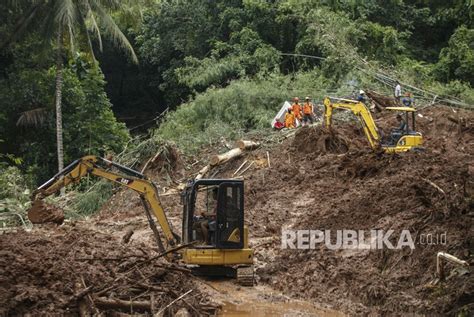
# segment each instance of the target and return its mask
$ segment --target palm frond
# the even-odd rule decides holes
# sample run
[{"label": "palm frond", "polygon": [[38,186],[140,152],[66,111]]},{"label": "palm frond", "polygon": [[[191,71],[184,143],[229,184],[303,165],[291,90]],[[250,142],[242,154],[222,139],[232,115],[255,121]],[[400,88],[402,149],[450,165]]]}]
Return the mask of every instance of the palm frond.
[{"label": "palm frond", "polygon": [[89,1],[86,0],[86,7],[87,5],[86,11],[87,9],[86,18],[89,19],[91,22],[92,28],[96,35],[99,43],[99,49],[102,53],[103,49],[103,46],[101,34],[99,27],[95,18],[94,13],[89,2]]},{"label": "palm frond", "polygon": [[[92,9],[96,12],[100,22],[106,33],[110,36],[114,43],[125,51],[131,58],[134,63],[138,63],[138,59],[133,48],[131,44],[109,14],[105,10],[104,8],[95,1],[91,1]],[[113,0],[109,2],[114,2]]]},{"label": "palm frond", "polygon": [[77,15],[79,16],[80,27],[83,31],[84,34],[86,38],[86,41],[88,46],[88,50],[92,57],[94,64],[96,61],[95,55],[94,53],[92,43],[89,32],[87,28],[87,24],[84,18],[81,14]]},{"label": "palm frond", "polygon": [[43,125],[46,120],[47,115],[48,113],[48,109],[44,107],[40,107],[42,108],[36,108],[31,110],[25,111],[21,113],[19,118],[16,123],[16,126],[21,126],[26,127],[30,126],[39,127]]},{"label": "palm frond", "polygon": [[56,9],[56,19],[61,25],[65,26],[69,25],[73,26],[75,23],[77,19],[76,11],[76,7],[73,1],[74,0],[62,0],[60,1],[56,1],[57,8]]}]

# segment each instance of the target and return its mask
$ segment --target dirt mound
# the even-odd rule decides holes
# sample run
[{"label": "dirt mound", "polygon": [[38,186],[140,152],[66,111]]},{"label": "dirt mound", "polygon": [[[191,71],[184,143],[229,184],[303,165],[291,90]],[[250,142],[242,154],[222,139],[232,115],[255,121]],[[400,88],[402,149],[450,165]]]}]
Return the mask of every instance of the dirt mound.
[{"label": "dirt mound", "polygon": [[306,126],[298,130],[292,143],[292,147],[300,154],[307,154],[311,153],[316,154],[336,153],[338,154],[347,152],[351,144],[343,134],[334,130],[329,131],[321,126],[311,127]]},{"label": "dirt mound", "polygon": [[[191,277],[181,269],[176,268],[161,259],[152,260],[154,252],[143,244],[124,245],[112,239],[110,235],[82,228],[78,224],[74,227],[66,226],[55,228],[36,229],[30,233],[23,232],[4,234],[0,240],[0,315],[46,314],[75,315],[86,312],[111,315],[115,312],[130,313],[155,313],[164,308],[164,316],[172,316],[180,309],[185,309],[194,316],[215,312],[215,308],[204,295],[197,290]],[[164,307],[189,290],[193,290],[190,296],[185,297],[185,301],[178,301],[165,310]]]},{"label": "dirt mound", "polygon": [[[258,150],[220,168],[215,177],[228,177],[245,160],[257,161],[265,157],[268,149],[271,166],[254,167],[245,176],[246,222],[250,228],[251,242],[256,251],[257,272],[261,283],[268,284],[291,297],[299,297],[331,304],[336,308],[352,314],[449,313],[473,311],[474,281],[473,274],[450,266],[450,278],[446,283],[430,284],[436,277],[436,254],[440,251],[447,252],[473,263],[474,255],[473,209],[474,205],[473,161],[472,146],[474,136],[471,129],[465,128],[474,117],[472,112],[433,107],[424,109],[417,118],[417,128],[423,133],[426,151],[419,153],[411,152],[391,155],[371,151],[363,134],[355,122],[334,124],[335,135],[329,135],[319,128],[302,128],[297,131],[293,140],[286,140],[277,147]],[[323,230],[357,230],[408,230],[415,242],[415,249],[331,250],[322,245],[313,250],[281,250],[281,231],[285,228]],[[381,113],[376,116],[377,124],[384,129],[390,129],[394,123],[393,114]],[[422,237],[440,238],[445,234],[445,243],[426,243]],[[464,128],[449,119],[449,115],[463,118]]]}]

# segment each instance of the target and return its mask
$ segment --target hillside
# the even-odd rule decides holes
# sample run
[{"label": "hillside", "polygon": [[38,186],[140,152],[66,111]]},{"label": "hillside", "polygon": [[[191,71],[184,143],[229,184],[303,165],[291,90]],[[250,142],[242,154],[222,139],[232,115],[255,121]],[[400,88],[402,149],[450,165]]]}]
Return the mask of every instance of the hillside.
[{"label": "hillside", "polygon": [[[425,139],[425,151],[389,155],[370,151],[364,136],[353,122],[340,121],[335,125],[333,134],[328,134],[318,126],[301,128],[292,136],[284,138],[277,131],[260,139],[263,143],[261,147],[210,171],[209,175],[216,178],[229,178],[244,161],[255,162],[243,175],[245,182],[245,222],[250,232],[250,244],[256,253],[255,260],[257,285],[253,290],[237,287],[227,280],[205,280],[193,277],[160,260],[147,263],[157,252],[153,236],[146,221],[139,197],[132,192],[119,188],[98,214],[86,220],[70,221],[59,227],[44,225],[27,232],[8,233],[1,236],[2,258],[1,313],[20,314],[26,312],[77,312],[75,301],[78,291],[90,286],[95,294],[102,291],[108,296],[150,301],[150,294],[160,295],[155,305],[162,307],[191,289],[195,295],[165,311],[171,316],[183,308],[193,315],[211,313],[220,306],[222,313],[237,311],[250,314],[292,314],[311,315],[423,314],[462,315],[473,311],[474,277],[467,271],[448,264],[446,281],[436,283],[436,254],[440,251],[447,252],[473,264],[473,158],[471,146],[474,140],[473,112],[438,106],[421,109],[417,124]],[[285,250],[281,248],[282,230],[291,229],[334,230],[338,229],[365,230],[409,230],[415,241],[415,248],[366,250],[354,249],[330,250],[321,243],[313,250]],[[179,230],[181,223],[180,196],[163,187],[194,176],[206,163],[215,150],[210,148],[193,157],[183,156],[178,152],[171,170],[167,172],[159,162],[145,172],[168,193],[160,198],[174,227]],[[419,237],[427,234],[438,235],[446,233],[446,244],[422,245]],[[383,127],[394,126],[392,114],[383,112],[376,115],[376,122]],[[128,245],[121,243],[122,238],[132,228],[134,232]],[[140,270],[132,270],[139,263]]]}]

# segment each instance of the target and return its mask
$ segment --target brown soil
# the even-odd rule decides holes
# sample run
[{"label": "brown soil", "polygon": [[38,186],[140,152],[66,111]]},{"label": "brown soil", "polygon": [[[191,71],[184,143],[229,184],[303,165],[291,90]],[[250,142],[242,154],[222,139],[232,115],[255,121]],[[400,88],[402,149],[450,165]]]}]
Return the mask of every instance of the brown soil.
[{"label": "brown soil", "polygon": [[49,314],[74,316],[89,310],[89,314],[100,312],[110,316],[129,312],[146,313],[139,307],[132,307],[127,309],[109,308],[97,305],[95,310],[87,296],[77,298],[89,286],[91,299],[97,304],[97,298],[130,300],[143,303],[150,302],[152,297],[156,312],[190,289],[194,291],[186,298],[186,302],[178,301],[165,311],[165,316],[172,316],[180,309],[186,309],[194,316],[212,314],[216,309],[207,297],[195,288],[195,280],[187,273],[177,271],[162,259],[145,262],[156,255],[152,247],[141,242],[122,244],[119,239],[103,230],[93,230],[90,223],[77,222],[72,225],[57,227],[50,225],[35,229],[31,232],[6,233],[0,237],[0,315],[9,316]]},{"label": "brown soil", "polygon": [[[255,161],[254,167],[245,173],[246,224],[250,227],[251,242],[256,251],[256,263],[260,282],[281,291],[288,296],[331,305],[335,309],[351,314],[399,314],[408,313],[431,314],[439,313],[452,314],[462,311],[473,311],[474,281],[472,274],[448,264],[451,276],[447,282],[431,284],[436,278],[436,253],[442,251],[474,263],[473,199],[474,185],[473,181],[474,165],[472,150],[474,136],[471,129],[462,129],[446,117],[452,115],[472,123],[474,113],[434,107],[420,111],[417,129],[423,133],[426,151],[420,153],[411,152],[392,155],[371,151],[363,133],[355,123],[338,123],[330,134],[319,127],[302,128],[297,131],[294,139],[288,139],[276,147],[264,147],[218,168],[215,177],[230,177],[244,160]],[[314,250],[281,250],[280,236],[283,228],[326,230],[348,229],[357,230],[409,230],[415,243],[415,249],[387,250],[330,250],[322,246]],[[421,237],[427,234],[437,237],[446,232],[446,245],[422,245]],[[375,120],[386,131],[396,124],[391,113],[381,113]],[[266,151],[270,153],[271,169],[266,164]]]},{"label": "brown soil", "polygon": [[[473,312],[474,279],[472,274],[448,264],[448,281],[435,284],[436,252],[444,251],[470,262],[472,267],[474,254],[473,205],[473,183],[474,165],[472,149],[474,138],[472,127],[474,113],[432,106],[421,111],[417,123],[425,141],[425,151],[388,155],[371,151],[362,132],[355,123],[334,123],[334,130],[329,133],[318,127],[298,129],[294,137],[276,143],[264,143],[262,147],[239,158],[212,169],[206,177],[229,178],[245,160],[256,162],[243,175],[245,179],[245,221],[249,228],[261,292],[255,295],[255,301],[284,301],[301,299],[353,315],[408,314],[452,314]],[[70,223],[58,228],[43,227],[32,232],[4,235],[0,240],[1,254],[0,313],[15,315],[30,312],[77,313],[79,301],[71,301],[83,276],[86,286],[93,285],[93,295],[111,283],[115,288],[106,294],[111,297],[126,299],[137,295],[137,281],[145,280],[147,284],[175,291],[159,296],[161,307],[189,289],[197,289],[190,303],[204,314],[208,300],[201,282],[182,272],[163,270],[165,260],[146,265],[125,281],[113,282],[136,262],[156,255],[155,244],[145,218],[139,197],[131,191],[118,190],[98,216],[89,221]],[[387,250],[330,250],[318,244],[315,250],[281,250],[281,231],[286,228],[328,230],[344,229],[361,230],[380,229],[409,230],[416,243],[415,249]],[[163,192],[193,175],[207,163],[206,157],[216,153],[204,148],[201,157],[184,159],[175,153],[180,164],[153,162],[145,174],[161,185]],[[181,223],[181,207],[178,195],[167,195],[160,198],[174,228],[179,230]],[[420,236],[428,234],[438,235],[446,232],[446,245],[420,245]],[[391,113],[380,112],[375,121],[385,131],[396,124]],[[131,228],[135,231],[128,245],[120,244],[123,234]],[[181,301],[166,312],[170,315],[182,307],[192,310]],[[266,295],[282,292],[281,299]],[[449,116],[462,119],[458,125]],[[106,260],[101,258],[114,257],[121,260]],[[224,294],[232,301],[233,293]],[[267,151],[270,158],[270,168],[267,162]]]},{"label": "brown soil", "polygon": [[[247,217],[251,232],[257,237],[273,238],[273,242],[256,248],[260,267],[258,272],[262,282],[269,284],[291,296],[331,303],[337,308],[352,314],[383,313],[455,313],[462,309],[473,311],[474,281],[472,274],[453,271],[449,281],[431,286],[430,282],[435,279],[436,252],[443,251],[473,262],[474,253],[473,206],[473,163],[472,146],[474,139],[472,131],[462,132],[446,117],[453,112],[445,108],[433,108],[422,111],[418,127],[424,134],[426,151],[389,155],[370,151],[362,135],[353,133],[352,124],[339,126],[337,135],[329,136],[317,130],[301,129],[291,143],[283,143],[280,148],[271,152],[271,168],[252,171],[246,182]],[[280,250],[280,238],[282,227],[298,229],[333,230],[341,229],[364,230],[377,229],[410,230],[416,245],[415,250],[330,250],[322,246],[314,250]],[[447,245],[418,245],[421,234],[438,235],[447,233]],[[329,137],[334,143],[347,145],[346,140],[351,140],[349,151],[321,151],[318,144]],[[379,121],[388,127],[391,118],[382,116]],[[474,116],[473,112],[460,112],[472,122]],[[432,185],[437,185],[443,192]]]},{"label": "brown soil", "polygon": [[45,203],[43,200],[36,200],[32,203],[32,207],[28,211],[28,218],[31,222],[35,224],[50,223],[62,224],[64,220],[64,211],[61,209],[53,205]]}]

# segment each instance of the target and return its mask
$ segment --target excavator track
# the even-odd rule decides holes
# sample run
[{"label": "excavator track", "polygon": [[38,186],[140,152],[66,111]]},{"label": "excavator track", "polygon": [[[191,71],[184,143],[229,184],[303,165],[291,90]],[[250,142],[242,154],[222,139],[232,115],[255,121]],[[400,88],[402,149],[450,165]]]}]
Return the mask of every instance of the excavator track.
[{"label": "excavator track", "polygon": [[253,266],[248,266],[246,267],[241,267],[237,268],[237,283],[243,286],[253,286],[254,284],[255,279],[254,274],[254,270]]}]

